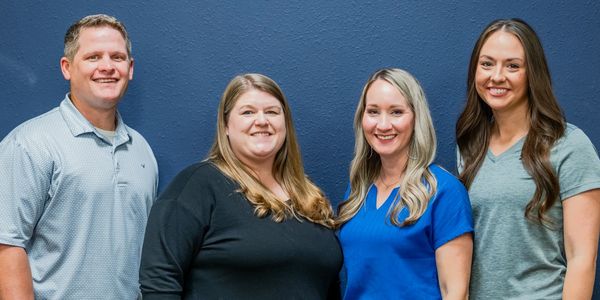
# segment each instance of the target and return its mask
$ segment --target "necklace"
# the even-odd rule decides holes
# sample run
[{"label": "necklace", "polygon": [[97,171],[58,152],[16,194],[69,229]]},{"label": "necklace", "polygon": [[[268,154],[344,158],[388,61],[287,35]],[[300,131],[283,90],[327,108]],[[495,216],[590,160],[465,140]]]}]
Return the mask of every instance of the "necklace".
[{"label": "necklace", "polygon": [[400,179],[399,178],[394,180],[389,184],[386,183],[380,175],[379,177],[379,181],[385,186],[386,190],[390,189],[390,188],[395,186],[399,183]]}]

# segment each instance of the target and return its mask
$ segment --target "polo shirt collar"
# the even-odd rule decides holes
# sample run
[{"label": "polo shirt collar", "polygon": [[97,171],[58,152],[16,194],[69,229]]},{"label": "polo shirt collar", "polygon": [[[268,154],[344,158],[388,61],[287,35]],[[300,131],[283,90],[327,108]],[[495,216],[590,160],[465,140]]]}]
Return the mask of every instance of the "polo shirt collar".
[{"label": "polo shirt collar", "polygon": [[[86,133],[93,133],[98,137],[108,142],[104,136],[98,132],[95,128],[78,110],[71,101],[68,92],[58,108],[65,122],[73,135],[76,137]],[[117,122],[116,133],[114,143],[116,146],[128,142],[130,139],[130,135],[126,126],[118,110],[116,114]]]}]

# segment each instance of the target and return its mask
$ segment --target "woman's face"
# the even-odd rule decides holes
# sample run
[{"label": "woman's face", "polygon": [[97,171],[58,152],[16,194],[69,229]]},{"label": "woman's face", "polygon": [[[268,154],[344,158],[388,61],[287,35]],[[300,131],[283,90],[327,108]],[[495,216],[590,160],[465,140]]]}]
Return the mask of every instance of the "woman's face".
[{"label": "woman's face", "polygon": [[475,76],[476,83],[476,89],[479,95],[490,107],[495,113],[500,112],[512,112],[527,108],[528,96],[528,86],[526,68],[526,61],[524,49],[519,39],[513,34],[503,31],[497,31],[490,35],[483,45],[481,49]]},{"label": "woman's face", "polygon": [[270,94],[256,89],[251,89],[240,96],[229,114],[226,129],[230,145],[236,157],[246,164],[251,165],[260,165],[270,161],[271,165],[276,155],[281,148],[285,140],[286,136],[285,116],[283,109],[279,100]]},{"label": "woman's face", "polygon": [[367,91],[365,100],[365,109],[362,119],[362,127],[366,140],[376,153],[378,153],[382,159],[405,159],[408,155],[409,147],[414,127],[414,114],[408,102],[396,87],[384,80],[378,79],[372,83]]}]

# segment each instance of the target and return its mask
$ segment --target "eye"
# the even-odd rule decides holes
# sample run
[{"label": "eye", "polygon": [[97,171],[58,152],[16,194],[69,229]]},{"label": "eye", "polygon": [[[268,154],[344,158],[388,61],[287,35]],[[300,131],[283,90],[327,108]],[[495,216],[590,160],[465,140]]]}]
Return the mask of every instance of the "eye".
[{"label": "eye", "polygon": [[512,63],[507,66],[509,70],[511,70],[515,71],[519,69],[520,69],[521,66],[520,65],[515,63]]},{"label": "eye", "polygon": [[87,59],[92,61],[96,61],[101,58],[100,57],[99,55],[98,55],[92,55],[87,58]]},{"label": "eye", "polygon": [[241,115],[250,115],[254,113],[252,110],[243,110],[242,112],[241,110]]},{"label": "eye", "polygon": [[405,113],[403,112],[405,111],[398,109],[394,109],[396,110],[392,110],[391,113],[391,114],[395,116],[399,116]]},{"label": "eye", "polygon": [[112,59],[115,61],[119,62],[124,61],[126,60],[126,56],[122,55],[115,55],[111,57],[113,58]]},{"label": "eye", "polygon": [[367,109],[366,112],[369,115],[376,115],[380,112],[376,109]]},{"label": "eye", "polygon": [[487,60],[483,60],[485,61],[480,61],[480,64],[484,69],[489,68],[493,66],[492,62],[491,62]]},{"label": "eye", "polygon": [[281,113],[277,110],[268,110],[264,113],[268,114],[273,115],[278,115]]}]

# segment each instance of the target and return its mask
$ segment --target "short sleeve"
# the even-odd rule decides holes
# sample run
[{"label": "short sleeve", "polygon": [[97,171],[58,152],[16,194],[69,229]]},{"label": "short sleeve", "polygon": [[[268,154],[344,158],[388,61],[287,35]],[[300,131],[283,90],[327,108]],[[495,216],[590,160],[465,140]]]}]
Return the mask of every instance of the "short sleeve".
[{"label": "short sleeve", "polygon": [[456,178],[449,174],[443,174],[444,176],[438,176],[438,189],[434,199],[430,202],[432,213],[433,244],[435,249],[439,248],[446,243],[466,233],[473,232],[473,221],[471,207],[466,189]]},{"label": "short sleeve", "polygon": [[179,174],[159,197],[151,210],[147,225],[141,258],[140,277],[141,290],[145,299],[179,299],[184,290],[185,277],[191,264],[202,245],[205,234],[209,227],[211,213],[213,209],[214,199],[205,184],[197,182],[204,176],[198,176],[193,168],[188,168]]},{"label": "short sleeve", "polygon": [[560,182],[560,198],[563,200],[583,192],[594,189],[600,188],[600,161],[595,147],[583,131],[577,128],[571,130],[568,127],[568,132],[558,145],[553,148],[551,156],[551,160],[554,166]]},{"label": "short sleeve", "polygon": [[34,232],[35,227],[44,210],[49,194],[51,183],[53,164],[52,160],[42,146],[34,143],[24,143],[19,141],[13,131],[0,144],[0,244],[22,247],[26,247]]}]

